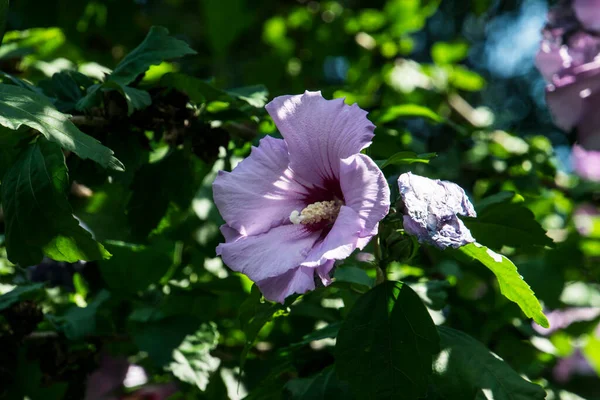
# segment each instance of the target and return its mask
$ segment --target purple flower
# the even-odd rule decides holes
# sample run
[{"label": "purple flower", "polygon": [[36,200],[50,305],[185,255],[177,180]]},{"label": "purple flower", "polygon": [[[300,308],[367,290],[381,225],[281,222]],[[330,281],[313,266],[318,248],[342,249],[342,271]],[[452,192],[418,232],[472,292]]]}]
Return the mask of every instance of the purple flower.
[{"label": "purple flower", "polygon": [[573,8],[577,17],[584,27],[586,29],[594,31],[600,31],[600,0],[573,0]]},{"label": "purple flower", "polygon": [[417,237],[420,243],[426,242],[443,250],[449,247],[457,248],[475,241],[470,232],[456,214],[475,217],[476,213],[471,203],[462,188],[452,182],[428,179],[409,172],[401,175],[398,180],[399,189],[405,209],[404,222],[404,228],[406,232]]},{"label": "purple flower", "polygon": [[592,181],[600,182],[600,151],[586,150],[582,146],[574,145],[571,154],[573,166],[578,175],[585,179]]},{"label": "purple flower", "polygon": [[292,293],[304,293],[315,288],[315,276],[326,286],[330,283],[329,274],[336,260],[347,258],[356,248],[362,249],[377,232],[378,223],[389,211],[389,188],[381,171],[371,159],[359,152],[371,143],[374,127],[366,117],[367,113],[356,106],[345,105],[343,99],[325,100],[319,92],[306,92],[302,95],[278,97],[265,106],[284,138],[264,137],[249,156],[230,173],[221,171],[213,184],[214,200],[226,223],[220,228],[227,242],[217,246],[217,253],[231,269],[245,274],[254,280],[267,299],[281,302]]},{"label": "purple flower", "polygon": [[557,126],[566,131],[577,128],[578,140],[581,149],[573,148],[574,169],[584,178],[598,180],[600,176],[600,164],[591,162],[597,158],[594,153],[586,155],[586,151],[600,151],[600,114],[596,111],[600,106],[600,0],[575,0],[573,1],[562,1],[549,12],[547,24],[543,32],[543,38],[536,60],[536,65],[549,84],[546,91],[547,103]]},{"label": "purple flower", "polygon": [[564,384],[570,380],[572,376],[595,376],[595,369],[590,364],[590,363],[582,353],[581,349],[577,348],[571,355],[565,358],[561,358],[554,367],[552,373],[557,382]]}]

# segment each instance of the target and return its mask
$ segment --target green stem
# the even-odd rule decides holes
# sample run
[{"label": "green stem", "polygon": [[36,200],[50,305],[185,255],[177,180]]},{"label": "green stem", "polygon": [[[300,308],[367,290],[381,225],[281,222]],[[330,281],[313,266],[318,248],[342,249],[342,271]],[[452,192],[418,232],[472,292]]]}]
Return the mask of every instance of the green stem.
[{"label": "green stem", "polygon": [[381,250],[379,242],[379,234],[377,234],[374,239],[374,254],[375,258],[376,280],[376,285],[383,283],[386,279],[385,273],[381,267],[381,263],[382,257]]}]

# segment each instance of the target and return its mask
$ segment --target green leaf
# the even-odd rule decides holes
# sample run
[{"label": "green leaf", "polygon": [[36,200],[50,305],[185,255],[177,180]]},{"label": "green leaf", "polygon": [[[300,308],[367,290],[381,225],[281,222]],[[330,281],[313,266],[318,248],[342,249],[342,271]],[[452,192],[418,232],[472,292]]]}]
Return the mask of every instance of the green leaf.
[{"label": "green leaf", "polygon": [[[62,382],[53,382],[49,385],[44,382],[44,375],[37,360],[31,360],[28,358],[27,349],[24,345],[19,347],[16,364],[10,367],[15,369],[11,372],[13,377],[8,385],[8,392],[4,398],[9,399],[33,399],[56,400],[63,399],[68,388],[68,383]],[[2,389],[6,388],[3,383]]]},{"label": "green leaf", "polygon": [[446,281],[430,280],[425,282],[411,283],[410,286],[419,296],[423,302],[429,309],[436,310],[440,310],[445,307],[448,295],[447,292],[451,285]]},{"label": "green leaf", "polygon": [[145,72],[150,66],[159,64],[165,60],[182,57],[186,55],[195,54],[197,53],[190,48],[186,42],[175,38],[169,35],[169,31],[163,27],[153,26],[141,44],[126,56],[117,66],[107,80],[116,82],[124,86],[135,80],[137,76]]},{"label": "green leaf", "polygon": [[118,293],[128,295],[136,293],[147,288],[150,284],[159,282],[162,277],[167,271],[172,263],[172,247],[167,243],[157,243],[147,246],[136,245],[120,242],[107,242],[106,247],[114,255],[111,259],[100,262],[100,270],[103,278],[111,290]]},{"label": "green leaf", "polygon": [[226,101],[231,100],[231,96],[225,92],[213,86],[209,83],[200,79],[192,77],[188,75],[180,73],[167,73],[161,79],[160,84],[166,87],[175,89],[184,93],[189,97],[191,101],[197,104],[219,100],[223,100]]},{"label": "green leaf", "polygon": [[307,378],[293,379],[286,384],[286,388],[291,394],[293,400],[303,400],[350,399],[354,398],[347,383],[340,381],[335,372],[334,366],[329,366],[314,376]]},{"label": "green leaf", "polygon": [[107,82],[100,84],[96,84],[89,87],[86,95],[78,100],[75,106],[76,109],[80,111],[84,111],[100,104],[101,96],[100,96],[103,91],[107,91],[114,90],[118,92],[125,98],[128,109],[128,115],[131,115],[134,111],[143,109],[151,105],[152,101],[149,93],[145,90],[138,89],[109,80]]},{"label": "green leaf", "polygon": [[101,96],[101,90],[100,90],[103,86],[103,84],[94,84],[87,88],[85,95],[80,99],[78,101],[75,106],[76,110],[81,111],[88,110],[97,105],[100,104]]},{"label": "green leaf", "polygon": [[369,277],[367,273],[364,269],[354,266],[343,266],[336,269],[334,274],[335,282],[345,282],[365,286],[369,288],[373,287],[375,282],[374,278]]},{"label": "green leaf", "polygon": [[500,287],[501,292],[504,296],[518,305],[525,314],[541,326],[545,328],[549,328],[549,323],[543,312],[540,304],[534,293],[529,286],[518,273],[517,268],[508,258],[489,249],[477,243],[473,243],[460,247],[458,251],[472,259],[475,259],[490,269],[497,277]]},{"label": "green leaf", "polygon": [[28,128],[24,127],[16,131],[0,126],[0,182],[2,181],[3,177],[6,172],[18,157],[20,152],[19,144],[28,142],[32,137],[31,132]]},{"label": "green leaf", "polygon": [[341,321],[329,324],[323,328],[316,330],[310,333],[303,336],[301,341],[296,342],[292,344],[288,347],[281,350],[281,353],[285,353],[289,350],[301,347],[309,344],[314,341],[331,338],[336,338],[338,333],[341,326]]},{"label": "green leaf", "polygon": [[20,301],[24,300],[29,299],[36,296],[40,292],[43,287],[43,283],[36,283],[34,284],[30,284],[18,286],[9,292],[4,294],[0,296],[0,311],[5,309]]},{"label": "green leaf", "polygon": [[469,91],[479,91],[485,87],[486,82],[484,78],[480,75],[473,71],[471,71],[464,67],[459,65],[452,67],[449,72],[449,81],[451,85],[458,89]]},{"label": "green leaf", "polygon": [[381,168],[391,165],[396,165],[418,163],[428,163],[438,155],[435,153],[428,153],[418,154],[414,152],[410,151],[403,151],[394,154],[386,160],[379,160],[375,161],[377,165]]},{"label": "green leaf", "polygon": [[484,243],[490,247],[498,249],[504,246],[516,247],[531,246],[554,246],[553,240],[547,236],[545,231],[535,219],[535,216],[531,210],[521,203],[508,203],[504,202],[490,205],[478,214],[477,218],[463,218],[464,223],[478,241]]},{"label": "green leaf", "polygon": [[69,112],[75,109],[77,103],[83,96],[83,91],[94,84],[92,79],[76,71],[61,71],[53,75],[51,79],[47,79],[40,82],[39,85],[43,89],[45,94],[52,99],[57,109],[62,112]]},{"label": "green leaf", "polygon": [[420,117],[425,118],[437,123],[441,123],[446,120],[429,108],[414,104],[404,104],[390,107],[375,115],[374,120],[379,124],[383,124],[394,121],[399,118],[411,118]]},{"label": "green leaf", "polygon": [[505,203],[519,203],[524,202],[524,198],[520,195],[510,191],[502,191],[492,195],[488,196],[481,200],[476,203],[476,209],[480,214],[486,208],[496,204]]},{"label": "green leaf", "polygon": [[438,327],[440,337],[441,351],[433,363],[433,381],[436,390],[446,399],[511,400],[541,400],[545,398],[545,391],[539,386],[529,382],[524,379],[499,357],[491,352],[475,339],[459,331],[445,327]]},{"label": "green leaf", "polygon": [[220,364],[220,360],[209,353],[217,347],[219,339],[219,333],[217,330],[216,324],[211,322],[207,324],[203,324],[194,334],[186,336],[183,341],[173,353],[173,361],[169,364],[168,369],[180,380],[195,386],[203,391],[207,388],[209,381],[210,375],[216,371]]},{"label": "green leaf", "polygon": [[452,43],[446,42],[436,42],[432,47],[431,54],[434,62],[439,65],[453,64],[462,61],[466,57],[468,53],[469,47],[467,43],[462,41]]},{"label": "green leaf", "polygon": [[[243,367],[248,354],[250,350],[253,346],[257,338],[259,333],[266,323],[283,314],[288,307],[279,303],[273,303],[262,301],[262,295],[256,285],[254,285],[250,295],[240,307],[239,318],[242,330],[245,335],[245,342],[241,357],[240,368],[243,372]],[[286,304],[290,304],[298,296],[291,296],[286,300]]]},{"label": "green leaf", "polygon": [[180,315],[143,323],[137,322],[132,322],[130,328],[134,342],[140,350],[148,353],[148,354],[158,366],[165,366],[173,360],[173,351],[181,345],[186,336],[196,332],[200,325],[200,321],[195,318],[184,315]]},{"label": "green leaf", "polygon": [[151,105],[152,101],[150,95],[147,91],[130,87],[110,80],[103,84],[103,90],[115,90],[122,94],[125,99],[127,103],[128,109],[128,115],[131,115],[134,111],[143,109]]},{"label": "green leaf", "polygon": [[417,399],[426,395],[431,367],[432,356],[439,350],[439,338],[434,324],[427,310],[416,293],[407,285],[400,282],[387,281],[377,286],[359,298],[347,316],[339,332],[335,349],[336,369],[340,377],[350,383],[354,393],[358,398],[381,399],[397,399],[408,400]]},{"label": "green leaf", "polygon": [[214,52],[221,57],[226,53],[228,49],[242,32],[254,22],[255,15],[251,10],[247,10],[245,6],[246,0],[205,0],[201,2],[203,12],[208,43]]},{"label": "green leaf", "polygon": [[40,137],[36,142],[28,146],[5,174],[0,188],[6,223],[6,244],[8,257],[11,262],[26,266],[39,263],[45,255],[57,261],[75,262],[80,260],[91,261],[110,257],[110,253],[100,244],[93,239],[89,232],[82,228],[73,216],[66,194],[70,186],[63,153],[59,146]]},{"label": "green leaf", "polygon": [[68,340],[77,340],[82,339],[89,335],[95,333],[96,327],[96,320],[98,308],[106,301],[110,298],[109,292],[105,290],[101,290],[93,301],[83,308],[78,307],[74,305],[69,308],[65,314],[61,316],[46,315],[46,317],[52,320],[64,333]]},{"label": "green leaf", "polygon": [[91,159],[104,167],[122,171],[123,167],[122,163],[113,156],[113,152],[95,139],[83,133],[69,120],[68,116],[56,110],[50,101],[44,96],[18,86],[0,84],[0,125],[16,130],[23,125],[37,130],[49,140],[58,144],[63,148],[73,152],[83,159]]},{"label": "green leaf", "polygon": [[234,97],[246,102],[250,105],[257,108],[263,108],[267,102],[268,96],[268,89],[263,85],[254,85],[252,86],[242,87],[228,90],[227,93]]},{"label": "green leaf", "polygon": [[267,376],[263,379],[260,382],[243,400],[283,400],[283,389],[290,376],[297,374],[296,370],[291,363],[292,362],[286,360],[275,365],[270,368]]},{"label": "green leaf", "polygon": [[[133,193],[127,205],[128,215],[134,237],[141,240],[145,239],[151,231],[155,229],[166,213],[171,202],[175,203],[180,209],[187,209],[191,204],[197,187],[209,170],[204,163],[195,157],[187,157],[183,150],[177,150],[166,156],[158,162],[144,165],[135,175],[131,188]],[[177,179],[172,178],[177,175]],[[152,192],[152,196],[147,195]]]},{"label": "green leaf", "polygon": [[2,83],[5,83],[15,85],[31,91],[35,93],[42,93],[41,89],[24,80],[20,79],[5,72],[0,71],[0,76],[2,79]]},{"label": "green leaf", "polygon": [[587,336],[586,334],[586,342],[582,350],[585,357],[594,370],[599,377],[600,375],[600,338],[596,336],[595,331],[598,325],[596,320],[592,328]]}]

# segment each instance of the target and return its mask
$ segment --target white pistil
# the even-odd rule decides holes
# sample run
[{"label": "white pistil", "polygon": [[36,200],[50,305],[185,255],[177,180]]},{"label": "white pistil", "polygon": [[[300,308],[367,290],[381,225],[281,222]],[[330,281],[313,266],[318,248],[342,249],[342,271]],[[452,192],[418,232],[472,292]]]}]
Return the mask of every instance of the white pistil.
[{"label": "white pistil", "polygon": [[339,212],[343,202],[336,200],[332,200],[330,201],[316,202],[309,205],[300,212],[294,209],[290,215],[290,221],[294,224],[309,224],[318,223],[322,221],[327,221],[334,222]]}]

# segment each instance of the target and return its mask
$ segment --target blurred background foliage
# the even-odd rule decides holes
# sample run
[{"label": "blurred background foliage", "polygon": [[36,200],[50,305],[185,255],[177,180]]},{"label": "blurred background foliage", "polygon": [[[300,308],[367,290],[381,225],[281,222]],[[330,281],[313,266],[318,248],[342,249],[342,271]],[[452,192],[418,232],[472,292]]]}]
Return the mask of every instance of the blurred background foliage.
[{"label": "blurred background foliage", "polygon": [[[410,257],[413,243],[389,241],[388,277],[408,282],[421,296],[436,322],[466,332],[504,359],[514,370],[546,388],[549,399],[600,399],[600,311],[600,220],[597,216],[599,187],[573,176],[568,155],[574,138],[554,127],[545,105],[543,79],[532,65],[548,5],[543,1],[446,0],[442,1],[401,0],[339,1],[157,0],[13,0],[0,55],[4,83],[26,82],[35,83],[60,111],[76,115],[81,130],[102,140],[128,168],[118,175],[70,155],[67,160],[73,186],[69,197],[76,215],[114,256],[109,261],[69,264],[47,260],[35,266],[14,266],[0,247],[1,316],[0,393],[9,398],[71,399],[138,398],[233,399],[326,398],[352,398],[345,383],[332,378],[333,339],[354,301],[374,284],[375,272],[366,253],[350,259],[336,270],[336,282],[283,306],[264,303],[248,279],[226,269],[213,250],[222,239],[217,227],[223,222],[213,204],[210,186],[218,169],[232,169],[264,135],[277,133],[262,107],[269,97],[321,89],[326,98],[343,97],[369,111],[378,131],[368,153],[374,160],[386,160],[396,152],[438,153],[429,163],[385,166],[395,201],[397,175],[406,171],[454,181],[467,190],[479,212],[497,203],[525,205],[557,245],[546,250],[510,233],[532,214],[514,214],[504,238],[471,228],[480,242],[510,257],[548,311],[581,309],[585,315],[568,323],[558,313],[550,331],[533,327],[516,306],[503,298],[491,273],[429,247]],[[152,67],[129,86],[149,92],[152,104],[125,101],[114,91],[103,92],[102,105],[82,109],[76,105],[124,57],[142,42],[152,26],[163,26],[198,53]],[[79,71],[89,80],[70,87],[60,79],[85,79],[68,71]],[[427,399],[460,397],[444,397],[431,391]]]}]

